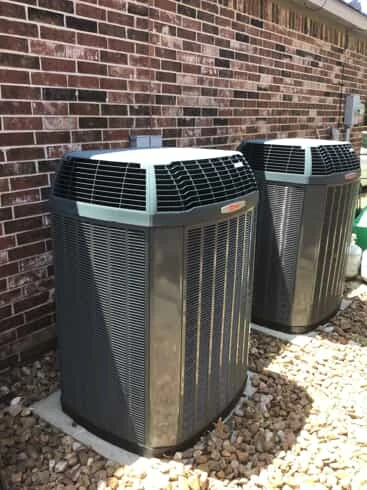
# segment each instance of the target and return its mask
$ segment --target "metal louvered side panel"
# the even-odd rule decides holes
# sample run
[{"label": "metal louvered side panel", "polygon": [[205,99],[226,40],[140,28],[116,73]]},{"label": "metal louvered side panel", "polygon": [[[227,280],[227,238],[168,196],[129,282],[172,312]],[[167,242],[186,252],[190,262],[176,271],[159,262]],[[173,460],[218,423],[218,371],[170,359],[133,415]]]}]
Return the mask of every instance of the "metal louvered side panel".
[{"label": "metal louvered side panel", "polygon": [[290,319],[293,301],[297,264],[299,243],[302,220],[304,197],[304,188],[300,186],[292,186],[268,183],[264,183],[260,188],[260,201],[258,209],[258,220],[256,246],[256,256],[254,280],[254,290],[253,311],[255,319],[277,323],[287,323]]},{"label": "metal louvered side panel", "polygon": [[281,173],[304,174],[305,164],[305,150],[299,146],[276,145],[248,142],[247,142],[240,146],[240,151],[242,151],[252,168],[256,171],[268,171]]},{"label": "metal louvered side panel", "polygon": [[332,313],[332,310],[337,308],[343,291],[344,277],[348,243],[350,236],[354,206],[358,188],[358,184],[352,183],[339,186],[330,186],[327,190],[325,212],[321,238],[316,279],[315,284],[315,290],[313,308],[313,314],[317,319],[321,319]]},{"label": "metal louvered side panel", "polygon": [[155,171],[157,194],[157,208],[159,212],[182,211],[205,205],[221,202],[242,196],[253,191],[257,190],[256,183],[252,170],[242,156],[238,154],[228,157],[189,161],[177,161],[167,165],[159,165],[155,167]]},{"label": "metal louvered side panel", "polygon": [[247,349],[241,345],[247,338],[247,332],[251,312],[245,309],[250,270],[249,266],[252,235],[252,220],[253,210],[243,215],[205,226],[187,229],[185,241],[185,350],[183,380],[183,402],[181,416],[181,434],[194,433],[202,429],[228,406],[243,384],[246,375]]},{"label": "metal louvered side panel", "polygon": [[111,207],[128,209],[145,210],[146,206],[146,170],[141,168],[139,164],[133,163],[122,163],[79,158],[67,158],[62,160],[60,168],[56,174],[53,192],[55,196],[71,200],[91,203]]},{"label": "metal louvered side panel", "polygon": [[97,428],[125,440],[135,443],[144,444],[145,434],[145,387],[147,346],[146,339],[148,300],[148,239],[145,231],[114,228],[81,221],[77,218],[55,216],[55,242],[57,293],[57,319],[61,351],[63,399],[69,408]]},{"label": "metal louvered side panel", "polygon": [[328,145],[312,148],[311,147],[312,163],[312,175],[329,175],[335,173],[345,172],[353,170],[358,170],[360,166],[359,158],[354,151],[351,144],[341,144],[337,145]]}]

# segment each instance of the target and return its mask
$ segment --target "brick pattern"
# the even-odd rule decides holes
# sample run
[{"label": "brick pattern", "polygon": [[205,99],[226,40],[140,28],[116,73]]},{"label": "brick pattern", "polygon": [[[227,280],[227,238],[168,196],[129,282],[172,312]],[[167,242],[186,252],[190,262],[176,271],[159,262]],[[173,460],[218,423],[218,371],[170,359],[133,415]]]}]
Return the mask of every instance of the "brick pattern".
[{"label": "brick pattern", "polygon": [[[34,354],[50,345],[54,338],[54,316],[52,250],[47,203],[52,176],[59,156],[70,150],[127,146],[129,135],[147,133],[161,134],[165,145],[235,148],[243,138],[300,136],[323,137],[328,135],[327,127],[341,126],[343,113],[341,94],[357,92],[367,101],[367,41],[316,13],[265,0],[159,0],[139,1],[117,0],[18,0],[0,1],[1,63],[0,78],[1,89],[0,212],[0,368]],[[361,127],[352,131],[353,141],[359,145]]]}]

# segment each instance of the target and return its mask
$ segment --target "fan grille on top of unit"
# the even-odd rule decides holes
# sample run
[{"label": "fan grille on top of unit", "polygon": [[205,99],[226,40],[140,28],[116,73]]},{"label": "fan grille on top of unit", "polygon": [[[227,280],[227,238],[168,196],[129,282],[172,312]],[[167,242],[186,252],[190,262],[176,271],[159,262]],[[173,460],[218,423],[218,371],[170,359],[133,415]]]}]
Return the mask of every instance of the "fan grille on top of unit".
[{"label": "fan grille on top of unit", "polygon": [[304,149],[298,146],[275,145],[258,143],[246,142],[241,149],[246,157],[252,168],[257,171],[269,171],[283,173],[303,174],[305,166],[305,153]]},{"label": "fan grille on top of unit", "polygon": [[63,159],[59,172],[56,176],[54,187],[54,196],[66,199],[85,202],[112,207],[139,210],[146,210],[146,173],[145,169],[141,169],[139,164],[133,163],[121,163],[79,158]]},{"label": "fan grille on top of unit", "polygon": [[312,162],[312,175],[327,175],[335,173],[353,170],[358,170],[360,167],[359,158],[353,150],[352,146],[348,144],[341,144],[337,145],[327,145],[311,148]]},{"label": "fan grille on top of unit", "polygon": [[256,182],[253,173],[241,155],[234,155],[227,157],[201,160],[183,161],[174,162],[168,165],[159,165],[155,167],[157,195],[157,211],[184,211],[200,206],[224,201],[243,196],[249,192],[257,190]]}]

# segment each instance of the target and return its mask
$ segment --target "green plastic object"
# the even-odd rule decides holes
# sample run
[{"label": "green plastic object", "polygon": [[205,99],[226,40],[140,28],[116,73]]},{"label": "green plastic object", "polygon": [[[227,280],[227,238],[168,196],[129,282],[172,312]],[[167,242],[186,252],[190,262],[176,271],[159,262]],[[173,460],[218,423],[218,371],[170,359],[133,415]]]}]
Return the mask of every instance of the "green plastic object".
[{"label": "green plastic object", "polygon": [[367,207],[365,207],[355,219],[353,223],[353,233],[355,233],[357,238],[356,243],[363,249],[361,250],[366,250],[367,248]]}]

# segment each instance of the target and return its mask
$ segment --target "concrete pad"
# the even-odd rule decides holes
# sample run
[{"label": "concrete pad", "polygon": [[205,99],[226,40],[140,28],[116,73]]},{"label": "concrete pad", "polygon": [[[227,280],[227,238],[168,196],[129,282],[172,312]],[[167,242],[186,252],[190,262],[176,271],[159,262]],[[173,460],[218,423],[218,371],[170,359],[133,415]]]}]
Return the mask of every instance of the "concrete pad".
[{"label": "concrete pad", "polygon": [[[309,332],[302,334],[292,334],[284,332],[264,326],[250,322],[250,328],[266,335],[272,336],[279,339],[293,344],[302,347],[310,343],[313,337],[317,336],[320,331],[328,332],[332,331],[334,327],[330,327],[330,323],[326,323],[317,327],[313,330]],[[336,315],[338,315],[345,310],[351,305],[352,301],[351,299],[343,298],[340,305],[340,308]]]},{"label": "concrete pad", "polygon": [[251,330],[257,331],[266,335],[271,336],[290,343],[300,346],[306,345],[311,342],[313,337],[317,336],[317,331],[313,331],[303,334],[292,334],[273,329],[253,323],[250,324]]},{"label": "concrete pad", "polygon": [[91,448],[109,460],[121,465],[130,465],[139,461],[147,459],[125,450],[106,441],[100,438],[78,425],[67,415],[62,410],[60,400],[60,391],[57,391],[46,398],[34,404],[32,408],[34,413],[44,420],[72,437],[84,445]]}]

